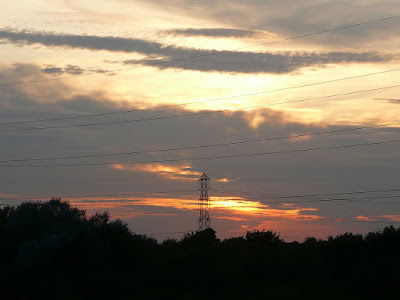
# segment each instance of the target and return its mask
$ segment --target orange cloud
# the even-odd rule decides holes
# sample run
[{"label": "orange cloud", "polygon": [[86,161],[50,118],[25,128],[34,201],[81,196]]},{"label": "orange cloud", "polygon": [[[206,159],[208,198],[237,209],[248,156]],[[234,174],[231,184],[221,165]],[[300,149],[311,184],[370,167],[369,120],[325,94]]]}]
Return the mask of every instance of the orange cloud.
[{"label": "orange cloud", "polygon": [[376,221],[375,219],[368,217],[360,215],[361,216],[357,216],[356,219],[360,221],[368,221],[366,222],[371,221]]},{"label": "orange cloud", "polygon": [[238,217],[222,216],[216,216],[213,218],[220,219],[224,219],[236,221],[247,221],[247,219]]},{"label": "orange cloud", "polygon": [[[159,175],[167,178],[171,180],[188,180],[192,181],[197,180],[202,174],[202,172],[194,171],[192,170],[192,166],[188,164],[180,165],[169,165],[158,163],[153,164],[149,163],[150,164],[115,164],[111,165],[112,168],[118,170],[133,171],[137,171],[151,173],[155,173]],[[217,182],[226,183],[233,181],[227,178],[218,178],[214,180]]]},{"label": "orange cloud", "polygon": [[347,221],[344,219],[333,219],[333,221],[341,223],[342,222]]},{"label": "orange cloud", "polygon": [[134,171],[138,171],[150,173],[156,173],[169,179],[175,180],[179,179],[190,180],[197,180],[202,173],[196,171],[192,171],[190,165],[176,165],[176,166],[157,163],[155,164],[113,164],[111,167],[117,170]]},{"label": "orange cloud", "polygon": [[[287,207],[283,209],[275,208],[271,208],[267,205],[254,201],[249,201],[244,198],[238,197],[234,198],[230,197],[210,197],[210,208],[211,214],[214,214],[215,218],[224,218],[239,221],[252,219],[275,218],[312,221],[324,219],[322,217],[312,214],[304,214],[307,212],[319,210],[317,208]],[[136,206],[148,206],[169,208],[173,208],[189,212],[193,212],[198,210],[198,200],[190,196],[166,197],[160,197],[156,194],[144,197],[139,195],[137,197],[130,196],[120,199],[100,197],[95,201],[89,202],[84,198],[71,200],[72,204],[85,209],[94,209],[115,210],[124,209],[128,206],[133,209]]]},{"label": "orange cloud", "polygon": [[210,197],[210,207],[215,210],[219,212],[228,212],[245,216],[250,216],[259,218],[266,217],[273,217],[297,220],[319,220],[323,218],[316,215],[309,215],[303,214],[303,212],[312,211],[318,211],[318,208],[310,208],[290,207],[285,207],[285,209],[271,208],[269,206],[256,201],[249,201],[244,198],[238,197],[233,198],[231,197]]},{"label": "orange cloud", "polygon": [[400,215],[385,215],[381,216],[383,218],[387,218],[391,220],[392,221],[400,221]]},{"label": "orange cloud", "polygon": [[112,216],[113,219],[124,219],[136,217],[145,216],[176,216],[177,214],[158,213],[146,212],[136,212],[124,213],[120,213],[116,212],[118,213],[113,213]]},{"label": "orange cloud", "polygon": [[311,135],[304,135],[300,136],[297,134],[291,134],[289,140],[290,142],[294,142],[309,141],[311,139]]},{"label": "orange cloud", "polygon": [[215,181],[225,183],[231,182],[234,181],[227,178],[220,178],[222,179],[218,179]]}]

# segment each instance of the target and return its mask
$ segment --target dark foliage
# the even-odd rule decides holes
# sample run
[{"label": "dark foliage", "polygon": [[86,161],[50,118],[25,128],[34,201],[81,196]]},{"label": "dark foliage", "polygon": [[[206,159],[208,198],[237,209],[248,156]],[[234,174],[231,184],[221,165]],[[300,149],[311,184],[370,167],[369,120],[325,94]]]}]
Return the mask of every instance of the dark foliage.
[{"label": "dark foliage", "polygon": [[159,244],[154,239],[131,232],[122,220],[111,220],[109,213],[97,213],[89,217],[85,211],[73,207],[67,202],[55,198],[45,202],[26,202],[15,208],[5,207],[0,209],[0,260],[1,266],[0,279],[3,298],[8,299],[90,299],[94,298],[129,299],[363,299],[385,299],[394,296],[395,281],[400,273],[400,229],[385,227],[382,231],[372,232],[364,236],[348,233],[320,241],[310,236],[302,243],[285,243],[275,231],[248,231],[246,236],[220,241],[212,229],[185,235],[181,241],[169,239]]}]

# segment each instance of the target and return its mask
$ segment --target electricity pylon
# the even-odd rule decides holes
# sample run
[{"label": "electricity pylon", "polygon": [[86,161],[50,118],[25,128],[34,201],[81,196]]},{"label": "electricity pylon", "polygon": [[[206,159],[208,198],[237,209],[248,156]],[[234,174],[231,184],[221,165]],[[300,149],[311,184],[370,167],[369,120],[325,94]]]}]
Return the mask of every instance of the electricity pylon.
[{"label": "electricity pylon", "polygon": [[200,177],[198,181],[198,189],[200,190],[199,209],[198,231],[202,231],[202,230],[210,228],[211,222],[209,214],[210,203],[209,200],[208,191],[210,188],[210,179],[204,172]]}]

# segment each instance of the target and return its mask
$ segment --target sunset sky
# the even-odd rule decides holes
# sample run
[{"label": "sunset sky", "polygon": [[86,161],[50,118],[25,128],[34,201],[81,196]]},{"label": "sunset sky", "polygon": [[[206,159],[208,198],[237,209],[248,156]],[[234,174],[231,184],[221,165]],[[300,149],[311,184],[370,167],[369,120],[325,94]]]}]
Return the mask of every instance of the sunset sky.
[{"label": "sunset sky", "polygon": [[243,235],[249,229],[275,229],[286,241],[301,240],[309,236],[321,238],[349,231],[361,233],[400,223],[400,52],[400,2],[372,0],[247,1],[229,0],[198,1],[74,0],[7,1],[0,14],[0,204],[5,205],[58,196],[90,212],[108,210],[114,218],[123,218],[134,232],[147,233],[158,239],[177,238],[197,228],[198,179],[204,171],[211,179],[211,223],[220,238]]}]

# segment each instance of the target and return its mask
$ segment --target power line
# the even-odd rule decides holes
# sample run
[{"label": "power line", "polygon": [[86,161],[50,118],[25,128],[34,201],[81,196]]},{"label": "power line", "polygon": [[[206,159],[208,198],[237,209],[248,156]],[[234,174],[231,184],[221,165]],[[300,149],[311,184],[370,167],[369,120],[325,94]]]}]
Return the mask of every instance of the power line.
[{"label": "power line", "polygon": [[[371,198],[335,198],[321,199],[303,200],[299,200],[291,203],[294,204],[302,203],[323,202],[344,201],[355,202],[359,202],[362,204],[400,204],[400,202],[376,202],[372,203],[370,202],[366,202],[366,200],[386,199],[400,198],[400,195],[394,195],[392,196],[382,196]],[[66,198],[78,198],[101,197],[120,197],[121,195],[126,196],[134,196],[138,194],[154,194],[152,193],[142,192],[140,193],[112,194],[94,195],[77,195],[65,197]],[[39,200],[48,199],[52,197],[27,197],[23,198],[19,198],[1,199],[4,200],[14,201]],[[255,202],[262,204],[283,204],[289,201],[259,201],[260,198],[247,198],[244,200],[258,200]],[[239,200],[235,198],[224,199],[227,200],[232,200],[239,201],[243,202],[243,200]],[[85,205],[95,205],[98,203],[85,203]],[[177,192],[177,191],[168,191],[167,193]],[[119,201],[115,199],[110,200],[108,201]],[[189,192],[194,192],[193,190],[189,190]],[[156,193],[162,193],[160,192],[153,192]],[[8,204],[1,204],[4,205],[10,205]],[[178,191],[181,192],[185,191]]]},{"label": "power line", "polygon": [[101,113],[95,114],[77,115],[64,117],[54,118],[49,118],[32,120],[22,121],[0,122],[0,125],[11,125],[33,123],[39,122],[56,121],[75,119],[93,117],[105,116],[109,115],[129,113],[143,111],[150,111],[175,107],[185,106],[193,104],[203,103],[223,100],[242,97],[245,96],[253,96],[261,94],[270,93],[288,90],[301,88],[318,85],[335,82],[342,81],[370,76],[383,74],[387,73],[400,71],[400,68],[383,71],[364,74],[336,79],[319,82],[312,83],[301,85],[277,89],[267,90],[246,94],[235,95],[204,100],[193,101],[179,104],[164,105],[148,109],[135,109],[123,110]]},{"label": "power line", "polygon": [[[54,184],[65,183],[86,182],[90,182],[117,181],[122,181],[155,178],[160,177],[162,178],[164,174],[162,172],[161,174],[145,176],[129,177],[117,177],[119,178],[111,177],[89,178],[70,180],[43,181],[36,181],[28,182],[24,181],[18,182],[9,182],[1,181],[0,186],[3,185],[9,186],[16,185],[39,184]],[[335,187],[346,188],[355,187],[359,188],[362,186],[348,185],[334,185],[325,183],[321,183],[301,181],[284,181],[279,179],[275,179],[267,178],[269,179],[261,178],[255,178],[241,177],[239,178],[235,178],[229,179],[229,181],[240,180],[249,180],[265,182],[274,182],[294,184],[308,184],[320,186],[330,186]],[[218,177],[221,179],[227,178],[228,180],[229,175],[224,175],[212,173],[212,177]],[[192,177],[182,177],[182,180],[184,180]],[[164,178],[169,179],[168,176]],[[370,187],[363,187],[366,188],[372,188]],[[23,180],[20,177],[19,180]]]},{"label": "power line", "polygon": [[305,152],[313,151],[338,149],[347,148],[379,145],[393,143],[399,143],[400,140],[388,140],[384,141],[355,144],[340,145],[336,146],[322,147],[308,148],[292,150],[276,151],[246,154],[238,154],[204,157],[183,158],[175,159],[155,160],[141,161],[135,161],[113,162],[86,163],[74,164],[59,164],[37,165],[0,165],[0,168],[35,168],[58,167],[69,167],[92,166],[108,165],[119,164],[128,164],[133,163],[138,164],[155,163],[170,162],[183,161],[206,160],[229,158],[246,157],[261,156],[279,154],[285,154]]},{"label": "power line", "polygon": [[[387,199],[400,198],[400,195],[394,195],[390,196],[376,196],[373,198],[338,198],[316,199],[307,200],[287,201],[263,201],[261,200],[266,198],[254,197],[247,197],[243,199],[248,200],[256,200],[256,202],[263,204],[282,204],[290,202],[290,203],[295,204],[299,203],[320,202],[345,201],[363,201],[360,203],[362,203],[366,204],[365,200],[376,200],[377,198],[382,199]],[[388,203],[382,202],[380,203],[391,204],[400,204],[400,202],[390,202]],[[240,199],[234,198],[228,198],[224,200],[238,200]],[[378,203],[372,203],[368,202],[371,204],[380,204]],[[339,192],[337,195],[341,195]]]},{"label": "power line", "polygon": [[[118,121],[89,123],[72,125],[45,126],[41,127],[37,127],[14,129],[0,129],[0,132],[7,132],[30,131],[37,130],[54,129],[73,128],[80,127],[84,127],[104,125],[111,125],[129,123],[149,121],[163,120],[167,119],[187,117],[219,113],[228,112],[232,112],[232,109],[225,109],[221,110],[209,111],[204,111],[195,113],[185,114],[180,114],[167,116],[147,118],[126,120]],[[257,105],[246,107],[239,108],[242,110],[269,107],[277,105],[286,104],[297,103],[320,99],[324,99],[341,96],[345,96],[381,90],[400,87],[400,83],[399,85],[388,86],[371,89],[354,91],[352,92],[336,94],[326,96],[307,98],[298,100],[277,102],[277,103]]]},{"label": "power line", "polygon": [[364,126],[349,128],[341,129],[310,133],[299,134],[287,136],[282,136],[249,140],[242,140],[224,143],[218,143],[208,144],[193,146],[186,146],[160,149],[152,150],[134,151],[122,152],[110,153],[92,154],[72,156],[56,157],[47,157],[25,158],[18,159],[0,160],[0,163],[34,161],[64,160],[73,159],[83,158],[102,157],[119,156],[135,154],[165,152],[183,150],[205,148],[214,147],[227,146],[250,143],[279,140],[286,139],[290,139],[308,136],[312,136],[321,135],[344,132],[354,131],[359,130],[376,128],[380,128],[392,125],[399,124],[400,122],[394,122],[385,124],[373,126]]},{"label": "power line", "polygon": [[[64,183],[87,182],[100,182],[107,181],[105,182],[112,181],[122,181],[144,179],[163,177],[162,172],[161,174],[145,176],[127,177],[117,177],[119,178],[114,177],[110,178],[110,177],[87,178],[71,180],[66,180],[44,181],[34,181],[28,182],[24,181],[18,182],[12,181],[14,182],[9,182],[1,181],[0,185],[9,186],[17,185],[38,184],[55,184]],[[239,178],[235,178],[229,179],[230,181],[235,180],[255,180],[264,182],[268,182],[272,181],[277,182],[283,182],[293,184],[306,184],[304,183],[315,185],[325,186],[329,186],[345,188],[353,187],[355,186],[332,185],[330,184],[300,181],[284,181],[276,179],[254,178],[245,178],[241,177]],[[224,175],[212,173],[213,177],[218,177],[221,179],[230,177],[228,175]],[[23,180],[21,177],[15,180]],[[184,177],[183,180],[189,177]],[[164,178],[169,179],[168,176]],[[361,186],[357,186],[358,189]]]},{"label": "power line", "polygon": [[[130,196],[151,195],[163,194],[186,193],[195,193],[195,190],[174,190],[170,191],[139,192],[108,194],[95,194],[73,195],[68,195],[61,198],[85,198],[108,197],[119,197]],[[297,198],[301,197],[314,196],[334,196],[349,195],[365,193],[380,192],[390,192],[399,191],[399,189],[394,189],[392,190],[386,190],[364,191],[348,192],[325,194],[299,195],[280,195],[268,195],[268,197],[273,197],[279,199]],[[353,198],[335,198],[319,199],[299,200],[291,203],[295,204],[298,203],[319,202],[342,201],[365,200],[372,200],[378,198],[382,199],[386,199],[399,198],[400,195],[392,195],[388,196],[376,196],[367,198],[363,197]],[[1,199],[4,200],[16,201],[29,200],[37,200],[48,199],[56,196],[43,196],[41,197],[21,197],[17,198]],[[224,200],[234,200],[243,202],[247,200],[261,200],[266,198],[258,197],[247,197],[243,199],[239,199],[231,197]],[[278,204],[287,203],[287,201],[257,201],[258,203],[267,204]],[[396,203],[400,205],[400,202],[390,202],[390,204]],[[226,193],[230,193],[227,190]],[[211,204],[213,201],[211,199]]]},{"label": "power line", "polygon": [[28,183],[24,181],[22,182],[0,182],[0,185],[16,185],[37,184],[47,184],[52,183],[50,184],[66,183],[85,182],[89,182],[110,181],[125,181],[129,180],[146,179],[159,177],[159,175],[155,175],[149,176],[151,175],[147,176],[128,177],[122,178],[114,178],[116,177],[111,178],[107,177],[108,178],[90,178],[71,180],[67,180],[47,181],[36,181],[30,182]]},{"label": "power line", "polygon": [[[61,198],[86,198],[107,197],[120,197],[129,196],[148,195],[163,194],[184,193],[192,192],[193,193],[198,192],[195,190],[173,190],[171,191],[165,191],[143,192],[138,192],[111,194],[95,194],[73,195],[65,195],[67,196]],[[54,197],[59,197],[54,195],[52,196],[33,197],[29,197],[17,198],[11,197],[8,199],[2,199],[2,201],[7,200],[17,201],[28,200],[37,200],[48,199]]]},{"label": "power line", "polygon": [[[299,200],[294,203],[299,203],[318,202],[322,202],[341,201],[353,201],[362,200],[360,201],[367,200],[373,200],[377,198],[382,199],[387,199],[400,198],[400,195],[395,195],[391,196],[377,196],[373,198],[335,198],[321,199],[303,200]],[[278,203],[280,202],[266,201],[258,201],[261,203]]]},{"label": "power line", "polygon": [[[226,193],[252,194],[259,195],[264,197],[258,197],[244,198],[247,199],[263,199],[266,197],[269,197],[279,199],[302,198],[306,197],[329,196],[333,196],[352,195],[356,194],[377,193],[381,193],[396,192],[400,191],[400,189],[384,189],[362,190],[346,192],[334,193],[327,193],[305,194],[284,195],[274,194],[267,194],[255,192],[243,191],[230,191],[225,190],[213,189],[213,192]],[[197,192],[194,190],[173,190],[169,191],[161,190],[163,191],[158,191],[146,192],[148,191],[138,192],[123,193],[113,194],[99,194],[69,195],[64,198],[91,197],[103,197],[130,196],[152,194],[152,195],[157,194],[183,193],[192,192]],[[28,198],[31,199],[41,199],[51,197],[50,195],[45,197],[39,197],[33,198],[29,197],[23,198],[10,198],[10,200],[19,200]],[[364,198],[348,198],[351,199],[366,199]]]},{"label": "power line", "polygon": [[[247,49],[288,41],[322,34],[356,27],[389,20],[400,17],[396,15],[392,16],[358,23],[324,30],[291,37],[281,39],[264,43],[257,44],[249,46],[241,47],[232,49],[229,51],[235,51]],[[98,74],[95,72],[91,73],[85,74],[80,74],[72,76],[66,76],[54,78],[39,79],[35,80],[21,82],[17,82],[4,84],[0,84],[0,87],[5,87],[15,85],[23,85],[41,82],[46,81],[52,81],[71,78],[87,76]],[[175,59],[164,61],[160,61],[152,63],[149,63],[149,66],[153,66],[165,64],[199,58],[222,54],[223,52],[213,50],[208,53],[182,58]],[[140,66],[129,67],[116,69],[112,70],[106,70],[102,73],[110,73],[137,68]]]},{"label": "power line", "polygon": [[364,185],[347,185],[349,184],[344,185],[340,184],[340,185],[336,184],[326,183],[325,182],[303,181],[296,180],[296,181],[282,179],[270,178],[247,177],[231,177],[228,175],[224,175],[212,172],[211,176],[215,177],[226,178],[230,181],[253,181],[265,183],[280,183],[295,184],[304,185],[304,184],[320,186],[328,186],[338,188],[365,188],[372,189],[377,187],[373,187]]}]

